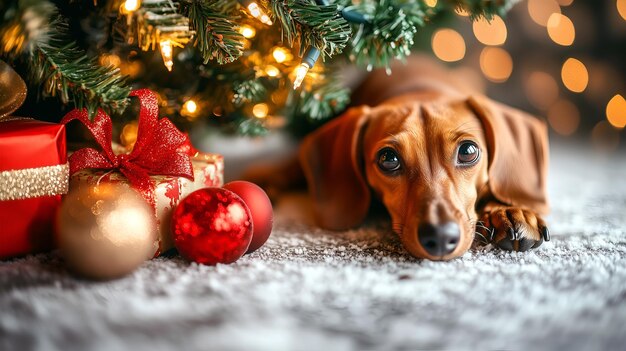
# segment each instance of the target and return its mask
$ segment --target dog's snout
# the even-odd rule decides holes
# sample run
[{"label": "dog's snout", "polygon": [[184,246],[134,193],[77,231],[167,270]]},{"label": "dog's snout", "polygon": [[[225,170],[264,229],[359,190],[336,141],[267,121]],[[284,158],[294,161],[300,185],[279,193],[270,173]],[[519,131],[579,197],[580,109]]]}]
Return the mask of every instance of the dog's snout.
[{"label": "dog's snout", "polygon": [[421,245],[427,253],[433,256],[439,257],[452,253],[460,242],[460,229],[457,223],[451,221],[440,224],[425,223],[419,226],[418,231],[418,238]]}]

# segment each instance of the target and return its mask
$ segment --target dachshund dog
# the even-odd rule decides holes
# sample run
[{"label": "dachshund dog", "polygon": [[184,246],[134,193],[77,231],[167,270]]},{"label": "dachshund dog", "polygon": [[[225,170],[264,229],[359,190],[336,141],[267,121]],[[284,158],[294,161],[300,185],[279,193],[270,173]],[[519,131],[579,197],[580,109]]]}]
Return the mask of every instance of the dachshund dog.
[{"label": "dachshund dog", "polygon": [[441,68],[419,58],[410,60],[408,65],[394,67],[391,77],[382,72],[372,72],[355,94],[357,105],[306,137],[300,148],[300,163],[308,184],[317,223],[325,229],[343,230],[357,226],[365,219],[373,197],[382,202],[391,217],[393,230],[399,236],[404,247],[414,256],[433,260],[448,260],[463,255],[475,241],[492,244],[505,250],[524,251],[537,247],[549,239],[548,228],[540,216],[548,211],[546,192],[546,175],[548,160],[547,128],[543,122],[523,112],[496,102],[470,91]]}]

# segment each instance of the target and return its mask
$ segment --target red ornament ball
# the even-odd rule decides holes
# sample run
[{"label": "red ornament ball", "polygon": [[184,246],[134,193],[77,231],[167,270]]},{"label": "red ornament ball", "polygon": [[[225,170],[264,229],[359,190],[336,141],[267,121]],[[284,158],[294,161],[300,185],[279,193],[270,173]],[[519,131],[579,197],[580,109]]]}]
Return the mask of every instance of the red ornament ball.
[{"label": "red ornament ball", "polygon": [[253,226],[252,217],[247,205],[239,196],[229,190],[218,188],[204,188],[193,192],[183,199],[172,213],[172,232],[175,245],[181,255],[186,258],[202,264],[232,263],[244,255],[250,244],[252,237]]},{"label": "red ornament ball", "polygon": [[223,187],[235,193],[241,197],[248,206],[252,215],[253,224],[253,235],[251,243],[246,253],[250,253],[261,247],[268,239],[272,231],[273,219],[273,211],[271,202],[269,198],[262,188],[253,183],[245,181],[234,181],[224,185]]}]

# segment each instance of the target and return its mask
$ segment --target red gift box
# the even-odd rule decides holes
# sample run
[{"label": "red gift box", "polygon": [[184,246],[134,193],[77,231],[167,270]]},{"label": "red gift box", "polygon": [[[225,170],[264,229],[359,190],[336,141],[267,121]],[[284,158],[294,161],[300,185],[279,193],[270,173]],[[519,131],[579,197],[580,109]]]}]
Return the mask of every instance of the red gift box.
[{"label": "red gift box", "polygon": [[42,122],[31,119],[10,117],[10,120],[0,121],[0,259],[30,253],[45,251],[53,248],[56,211],[61,202],[61,195],[67,192],[68,185],[69,167],[66,160],[66,142],[64,125]]}]

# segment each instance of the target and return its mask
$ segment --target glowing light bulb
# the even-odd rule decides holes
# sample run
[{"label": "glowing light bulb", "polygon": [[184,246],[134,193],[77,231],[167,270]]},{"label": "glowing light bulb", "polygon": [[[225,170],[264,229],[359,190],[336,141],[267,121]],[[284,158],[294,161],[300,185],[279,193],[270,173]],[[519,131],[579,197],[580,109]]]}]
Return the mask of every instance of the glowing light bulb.
[{"label": "glowing light bulb", "polygon": [[267,14],[260,8],[256,2],[251,2],[247,7],[251,15],[256,18],[263,23],[268,25],[272,25],[272,22]]},{"label": "glowing light bulb", "polygon": [[295,72],[296,76],[294,80],[293,87],[294,85],[294,90],[299,88],[307,74],[310,68],[310,67],[307,63],[302,63],[296,68]]},{"label": "glowing light bulb", "polygon": [[136,11],[140,6],[140,1],[138,0],[126,0],[123,5],[125,10],[130,13]]},{"label": "glowing light bulb", "polygon": [[190,99],[185,102],[182,107],[183,107],[184,112],[187,112],[191,114],[195,113],[197,110],[197,105],[195,101]]},{"label": "glowing light bulb", "polygon": [[246,25],[244,25],[240,27],[239,31],[244,37],[249,39],[254,37],[256,35],[256,31],[253,27]]},{"label": "glowing light bulb", "polygon": [[279,75],[280,74],[280,70],[274,66],[270,65],[268,65],[265,69],[266,74],[271,77],[275,77]]},{"label": "glowing light bulb", "polygon": [[292,57],[291,53],[286,49],[281,47],[278,47],[274,49],[272,54],[277,63],[282,63],[286,61],[291,59]]},{"label": "glowing light bulb", "polygon": [[170,40],[164,40],[160,42],[160,49],[162,57],[164,64],[168,70],[168,71],[172,71],[173,63],[173,50],[172,45]]},{"label": "glowing light bulb", "polygon": [[252,111],[254,116],[261,119],[267,117],[267,116],[269,112],[269,106],[264,103],[260,103],[253,106],[253,110]]}]

